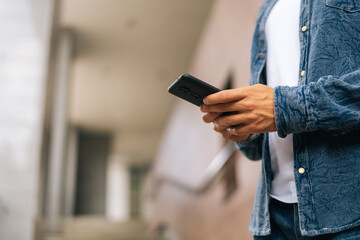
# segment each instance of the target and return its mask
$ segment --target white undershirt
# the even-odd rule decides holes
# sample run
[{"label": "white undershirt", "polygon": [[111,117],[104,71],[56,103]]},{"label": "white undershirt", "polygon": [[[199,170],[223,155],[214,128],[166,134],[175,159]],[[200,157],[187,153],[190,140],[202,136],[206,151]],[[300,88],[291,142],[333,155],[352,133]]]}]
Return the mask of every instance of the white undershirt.
[{"label": "white undershirt", "polygon": [[[267,42],[267,47],[268,51],[267,55],[266,66],[267,82],[268,86],[275,87],[280,85],[293,86],[299,85],[298,84],[300,53],[299,28],[300,6],[300,0],[279,0],[269,14],[266,24],[265,31]],[[293,203],[297,202],[297,198],[294,177],[293,138],[291,133],[285,138],[280,138],[276,131],[269,134],[269,146],[271,158],[271,166],[274,178],[272,182],[270,196],[280,201],[287,203]]]}]

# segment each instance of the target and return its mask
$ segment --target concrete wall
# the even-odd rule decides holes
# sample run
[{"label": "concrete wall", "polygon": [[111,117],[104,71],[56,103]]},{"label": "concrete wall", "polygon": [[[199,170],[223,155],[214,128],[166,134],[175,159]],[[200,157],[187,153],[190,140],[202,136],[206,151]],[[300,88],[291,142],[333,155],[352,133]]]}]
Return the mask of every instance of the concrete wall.
[{"label": "concrete wall", "polygon": [[32,238],[38,203],[38,182],[40,163],[41,142],[46,78],[50,30],[53,5],[53,0],[0,0],[0,7],[0,90],[0,240],[28,240]]}]

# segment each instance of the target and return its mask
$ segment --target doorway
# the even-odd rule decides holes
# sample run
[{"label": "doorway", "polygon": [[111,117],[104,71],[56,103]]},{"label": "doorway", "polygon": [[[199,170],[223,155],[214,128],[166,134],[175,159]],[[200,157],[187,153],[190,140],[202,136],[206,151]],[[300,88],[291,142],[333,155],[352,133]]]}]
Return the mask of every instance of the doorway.
[{"label": "doorway", "polygon": [[107,163],[109,156],[111,144],[111,138],[110,134],[93,132],[80,130],[78,136],[78,164],[76,180],[75,214],[76,215],[105,215],[106,193],[106,173]]}]

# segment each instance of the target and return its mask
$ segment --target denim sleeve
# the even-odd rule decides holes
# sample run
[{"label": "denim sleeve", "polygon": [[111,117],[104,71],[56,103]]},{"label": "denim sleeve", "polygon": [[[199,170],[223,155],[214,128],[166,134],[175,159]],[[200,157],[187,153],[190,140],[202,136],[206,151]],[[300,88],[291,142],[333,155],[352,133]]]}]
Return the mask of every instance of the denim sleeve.
[{"label": "denim sleeve", "polygon": [[331,76],[326,76],[322,77],[316,82],[312,82],[307,85],[294,87],[280,86],[276,87],[274,91],[274,97],[275,119],[279,137],[285,137],[287,134],[318,131],[326,131],[332,134],[336,135],[341,132],[346,132],[360,129],[360,70],[339,77]]},{"label": "denim sleeve", "polygon": [[256,133],[250,135],[249,138],[242,142],[236,142],[235,144],[236,146],[248,159],[253,160],[260,160],[262,157],[262,153],[263,135],[265,134],[260,134]]}]

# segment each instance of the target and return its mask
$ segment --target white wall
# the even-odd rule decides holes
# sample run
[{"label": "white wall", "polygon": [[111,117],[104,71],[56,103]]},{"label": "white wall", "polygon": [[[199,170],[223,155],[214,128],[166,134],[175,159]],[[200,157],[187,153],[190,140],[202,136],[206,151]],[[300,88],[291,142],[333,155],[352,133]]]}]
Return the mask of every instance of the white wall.
[{"label": "white wall", "polygon": [[0,240],[27,240],[32,238],[34,221],[37,212],[38,196],[38,183],[40,156],[42,121],[43,116],[45,83],[50,30],[53,0],[0,0]]}]

